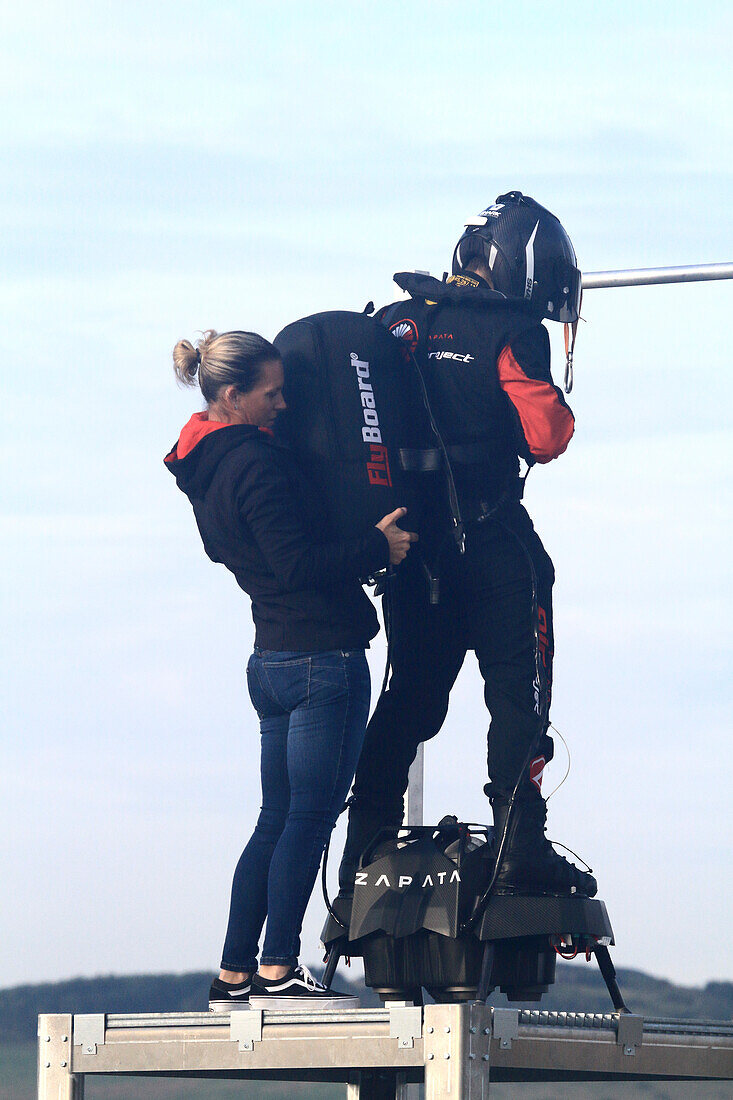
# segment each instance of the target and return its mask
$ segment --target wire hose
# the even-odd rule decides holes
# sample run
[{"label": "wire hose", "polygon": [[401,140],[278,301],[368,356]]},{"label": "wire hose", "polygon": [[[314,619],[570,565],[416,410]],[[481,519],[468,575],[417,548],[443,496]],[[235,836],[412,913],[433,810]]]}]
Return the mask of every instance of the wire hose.
[{"label": "wire hose", "polygon": [[[349,927],[339,917],[333,908],[328,894],[327,879],[327,871],[331,834],[325,843],[321,869],[321,882],[323,898],[329,916],[341,927],[346,931]],[[339,814],[339,816],[344,812],[350,803],[350,799],[347,800]]]},{"label": "wire hose", "polygon": [[382,597],[382,609],[385,633],[387,644],[385,666],[380,695],[376,705],[387,690],[390,675],[393,649],[392,644],[392,626],[393,622],[392,603],[392,590],[391,581],[394,574],[389,574]]}]

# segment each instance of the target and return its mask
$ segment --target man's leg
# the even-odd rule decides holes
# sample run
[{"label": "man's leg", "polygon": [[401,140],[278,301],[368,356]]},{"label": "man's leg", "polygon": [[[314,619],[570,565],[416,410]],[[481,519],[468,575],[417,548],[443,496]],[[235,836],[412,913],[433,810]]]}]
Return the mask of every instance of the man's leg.
[{"label": "man's leg", "polygon": [[546,813],[541,791],[543,769],[553,756],[553,743],[547,732],[552,681],[553,636],[551,591],[555,571],[524,509],[515,505],[493,525],[481,531],[468,556],[467,576],[473,588],[471,606],[477,613],[473,621],[478,659],[485,684],[485,699],[491,713],[488,760],[491,783],[489,788],[495,826],[501,836],[507,822],[512,792],[520,779],[497,887],[511,892],[539,890],[595,895],[596,881],[557,854],[544,836]]},{"label": "man's leg", "polygon": [[394,578],[391,592],[392,674],[388,689],[381,697],[369,723],[356,775],[349,813],[347,837],[339,873],[340,888],[344,892],[351,892],[360,855],[380,827],[402,824],[409,769],[420,742],[431,738],[439,731],[447,713],[449,694],[463,662],[466,650],[463,629],[449,574],[441,576],[441,599],[438,605],[430,606],[427,585],[418,561],[407,559]]},{"label": "man's leg", "polygon": [[491,714],[488,743],[488,771],[494,786],[512,791],[523,770],[522,789],[540,791],[544,766],[553,758],[553,743],[547,732],[552,684],[552,662],[554,646],[552,604],[553,566],[524,509],[518,505],[504,511],[500,519],[480,526],[474,539],[469,539],[466,567],[467,606],[472,614],[471,631],[485,686],[485,702]]}]

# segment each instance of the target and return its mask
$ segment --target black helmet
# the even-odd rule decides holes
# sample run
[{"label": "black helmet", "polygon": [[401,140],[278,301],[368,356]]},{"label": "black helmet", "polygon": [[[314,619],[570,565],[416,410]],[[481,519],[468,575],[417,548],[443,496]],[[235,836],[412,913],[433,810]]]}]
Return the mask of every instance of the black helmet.
[{"label": "black helmet", "polygon": [[574,322],[578,320],[581,289],[581,277],[572,243],[558,219],[532,199],[516,190],[498,197],[494,204],[466,223],[466,228],[454,251],[452,270],[455,275],[462,273],[474,258],[479,257],[490,271],[493,287],[507,297],[524,299],[536,307],[541,316],[561,322]]}]

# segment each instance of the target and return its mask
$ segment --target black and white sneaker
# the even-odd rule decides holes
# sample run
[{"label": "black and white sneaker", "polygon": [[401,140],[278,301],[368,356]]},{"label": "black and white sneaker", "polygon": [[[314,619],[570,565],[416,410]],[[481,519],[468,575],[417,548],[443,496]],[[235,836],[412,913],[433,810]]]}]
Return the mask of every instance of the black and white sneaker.
[{"label": "black and white sneaker", "polygon": [[212,981],[209,993],[209,1010],[213,1012],[224,1013],[239,1009],[249,1008],[249,1001],[252,984],[250,979],[240,983],[231,984],[217,978]]},{"label": "black and white sneaker", "polygon": [[359,998],[324,986],[314,978],[305,966],[299,965],[290,970],[283,978],[274,980],[265,979],[258,972],[253,976],[250,1004],[253,1009],[260,1009],[290,1011],[308,1011],[326,1009],[359,1008]]}]

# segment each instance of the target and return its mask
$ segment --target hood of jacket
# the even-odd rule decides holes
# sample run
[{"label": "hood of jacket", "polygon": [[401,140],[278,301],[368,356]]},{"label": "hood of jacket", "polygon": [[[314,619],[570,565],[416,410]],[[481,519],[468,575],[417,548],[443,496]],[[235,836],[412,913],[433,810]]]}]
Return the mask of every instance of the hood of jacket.
[{"label": "hood of jacket", "polygon": [[261,439],[271,436],[269,432],[256,426],[241,424],[227,424],[209,420],[207,412],[195,413],[183,428],[177,442],[165,457],[164,464],[175,477],[179,488],[192,500],[204,497],[220,462],[224,456],[247,440]]}]

